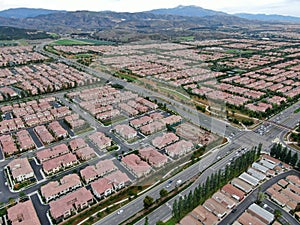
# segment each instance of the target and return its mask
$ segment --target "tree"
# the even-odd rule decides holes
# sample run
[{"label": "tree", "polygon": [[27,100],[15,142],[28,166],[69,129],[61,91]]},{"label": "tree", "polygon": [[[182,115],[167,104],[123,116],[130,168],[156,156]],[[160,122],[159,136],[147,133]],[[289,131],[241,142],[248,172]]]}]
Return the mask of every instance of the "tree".
[{"label": "tree", "polygon": [[157,221],[156,224],[157,225],[165,225],[165,223],[161,221]]},{"label": "tree", "polygon": [[286,146],[285,148],[283,148],[281,155],[281,160],[285,162],[286,158],[288,154],[288,150]]},{"label": "tree", "polygon": [[260,155],[262,150],[262,143],[259,143],[257,150],[256,160],[257,159],[261,156]]},{"label": "tree", "polygon": [[102,212],[98,212],[97,215],[98,218],[101,218],[103,216]]},{"label": "tree", "polygon": [[294,153],[291,159],[290,164],[294,167],[296,164],[298,160],[298,154],[296,153]]},{"label": "tree", "polygon": [[274,213],[275,220],[278,220],[282,215],[281,211],[277,209],[276,210],[275,208]]},{"label": "tree", "polygon": [[273,145],[270,150],[270,154],[272,157],[276,157],[277,147],[277,145]]},{"label": "tree", "polygon": [[22,198],[26,197],[26,194],[24,192],[20,192],[19,195],[20,198]]},{"label": "tree", "polygon": [[300,170],[300,160],[299,160],[296,167],[297,167],[298,170]]},{"label": "tree", "polygon": [[149,225],[148,217],[145,217],[145,221],[144,225]]},{"label": "tree", "polygon": [[177,220],[179,220],[179,212],[177,199],[176,198],[173,204],[173,211],[172,209],[173,217]]},{"label": "tree", "polygon": [[291,150],[289,150],[284,160],[285,163],[290,164],[292,157],[292,155]]},{"label": "tree", "polygon": [[265,198],[266,197],[264,193],[262,192],[258,192],[257,199],[257,204],[260,204]]},{"label": "tree", "polygon": [[144,205],[144,208],[147,209],[154,203],[154,199],[151,197],[147,195],[144,199],[143,201]]},{"label": "tree", "polygon": [[160,192],[160,197],[162,198],[168,195],[168,191],[167,190],[163,188]]}]

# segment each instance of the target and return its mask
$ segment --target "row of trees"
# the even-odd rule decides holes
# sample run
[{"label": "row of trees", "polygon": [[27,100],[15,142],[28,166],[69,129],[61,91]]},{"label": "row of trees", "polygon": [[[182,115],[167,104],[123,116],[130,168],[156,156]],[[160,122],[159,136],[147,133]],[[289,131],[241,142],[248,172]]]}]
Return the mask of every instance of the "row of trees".
[{"label": "row of trees", "polygon": [[226,165],[225,170],[220,170],[209,177],[207,177],[206,182],[202,184],[195,188],[193,192],[191,190],[188,195],[175,200],[173,206],[173,216],[177,222],[179,221],[186,215],[199,205],[203,204],[207,199],[211,197],[213,193],[214,193],[232,179],[237,176],[243,172],[254,162],[259,158],[261,150],[261,145],[259,145],[258,148],[254,148],[233,161],[230,165]]},{"label": "row of trees", "polygon": [[292,137],[293,141],[297,142],[297,145],[300,146],[300,122],[298,125],[298,128],[295,130],[299,133],[292,133],[291,135],[291,139]]},{"label": "row of trees", "polygon": [[284,147],[279,143],[274,145],[273,145],[270,151],[270,155],[273,157],[278,159],[294,167],[296,166],[299,170],[300,168],[300,160],[298,160],[298,156],[297,152],[294,153],[286,147],[282,148]]}]

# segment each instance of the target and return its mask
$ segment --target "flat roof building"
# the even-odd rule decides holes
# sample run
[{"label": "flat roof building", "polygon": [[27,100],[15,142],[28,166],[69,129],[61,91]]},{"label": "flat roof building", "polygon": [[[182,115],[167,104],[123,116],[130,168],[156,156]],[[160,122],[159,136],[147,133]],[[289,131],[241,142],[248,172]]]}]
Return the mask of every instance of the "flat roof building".
[{"label": "flat roof building", "polygon": [[227,209],[221,204],[215,200],[211,198],[207,200],[206,200],[203,205],[204,209],[205,208],[219,218],[223,218],[227,213]]},{"label": "flat roof building", "polygon": [[218,222],[218,217],[216,217],[216,216],[201,205],[200,205],[194,209],[190,214],[199,221],[200,221],[202,225],[216,225]]},{"label": "flat roof building", "polygon": [[235,187],[231,184],[227,184],[221,188],[221,192],[225,193],[226,194],[234,199],[238,201],[242,201],[244,199],[245,193],[239,189]]},{"label": "flat roof building", "polygon": [[247,183],[238,178],[234,178],[231,182],[232,185],[238,188],[247,194],[252,190],[251,184],[250,186],[248,183]]},{"label": "flat roof building", "polygon": [[236,204],[234,200],[233,200],[229,197],[219,191],[215,193],[214,193],[212,197],[212,199],[213,199],[219,203],[221,204],[228,209],[232,209]]},{"label": "flat roof building", "polygon": [[267,224],[263,222],[254,216],[247,212],[245,212],[238,218],[238,222],[242,225],[265,225]]},{"label": "flat roof building", "polygon": [[273,169],[277,166],[275,164],[271,163],[268,161],[264,159],[262,159],[258,162],[265,167],[267,167],[269,169]]},{"label": "flat roof building", "polygon": [[253,205],[250,205],[247,211],[252,215],[256,217],[263,222],[267,224],[271,224],[271,221],[272,223],[274,219],[274,215],[266,210],[259,206],[255,203],[251,204]]},{"label": "flat roof building", "polygon": [[266,179],[266,175],[263,173],[259,172],[259,171],[254,169],[250,167],[247,171],[247,173],[259,180],[262,181]]},{"label": "flat roof building", "polygon": [[267,174],[267,173],[269,169],[269,168],[266,167],[262,165],[255,162],[252,164],[252,166],[253,168],[263,173]]},{"label": "flat roof building", "polygon": [[245,172],[244,172],[237,178],[239,178],[249,184],[254,187],[258,185],[259,184],[259,180]]}]

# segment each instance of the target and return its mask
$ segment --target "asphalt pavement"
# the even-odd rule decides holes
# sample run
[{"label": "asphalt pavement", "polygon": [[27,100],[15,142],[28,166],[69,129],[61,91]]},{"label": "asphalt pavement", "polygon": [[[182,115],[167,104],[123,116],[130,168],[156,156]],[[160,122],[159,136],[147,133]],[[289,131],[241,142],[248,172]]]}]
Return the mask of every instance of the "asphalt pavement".
[{"label": "asphalt pavement", "polygon": [[270,200],[268,199],[264,199],[263,202],[263,204],[265,204],[269,207],[274,211],[275,210],[279,210],[281,213],[281,219],[282,219],[290,225],[299,225],[300,223],[298,220],[289,213],[286,211],[281,207]]},{"label": "asphalt pavement", "polygon": [[[249,206],[257,200],[258,193],[260,192],[264,192],[271,186],[276,183],[280,180],[283,179],[289,175],[296,175],[300,176],[300,173],[294,170],[293,170],[286,172],[274,177],[269,180],[268,180],[261,185],[253,191],[238,205],[237,206],[235,212],[233,212],[233,211],[226,216],[219,224],[220,225],[226,225],[231,224],[238,219],[239,216],[248,209]],[[299,222],[295,224],[299,225]]]},{"label": "asphalt pavement", "polygon": [[[115,78],[110,75],[96,71],[72,61],[65,59],[59,59],[67,64],[71,64],[81,68],[87,72],[106,80],[110,80],[111,82],[120,84],[133,91],[143,96],[153,96],[159,99],[163,99],[168,103],[167,107],[173,107],[184,117],[189,119],[194,123],[211,130],[216,134],[228,136],[233,133],[235,136],[230,144],[210,154],[204,159],[171,178],[175,181],[180,179],[184,182],[196,175],[202,172],[201,176],[197,180],[191,187],[184,191],[188,193],[194,187],[198,184],[205,181],[208,176],[217,170],[225,166],[233,156],[231,154],[224,157],[211,168],[209,167],[218,160],[218,155],[223,156],[227,154],[231,151],[235,151],[239,147],[248,147],[248,149],[261,143],[263,144],[264,148],[270,147],[272,141],[275,137],[283,132],[286,132],[286,130],[274,128],[271,134],[261,135],[251,131],[243,131],[231,126],[227,122],[214,118],[212,118],[202,113],[200,113],[192,107],[184,105],[183,104],[172,99],[131,83],[128,83],[120,79]],[[150,195],[155,199],[159,198],[159,191],[166,186],[167,182],[164,182],[131,202],[122,207],[123,213],[119,215],[115,212],[114,212],[96,223],[97,224],[105,225],[118,224],[132,216],[143,208],[143,200],[146,195]],[[171,216],[171,211],[170,207],[177,196],[159,208],[154,215],[150,214],[149,217],[154,218],[156,221],[165,219]],[[287,109],[282,114],[288,119],[291,115],[291,109]],[[297,118],[293,118],[287,122],[287,125],[291,124]],[[95,124],[95,121],[92,122],[90,117],[89,121]],[[59,57],[53,55],[54,59]],[[254,200],[249,197],[249,201]],[[81,111],[80,115],[83,115]]]},{"label": "asphalt pavement", "polygon": [[48,205],[45,205],[41,203],[40,198],[39,198],[37,193],[33,194],[35,195],[30,196],[30,198],[32,201],[36,211],[39,219],[42,225],[51,225],[51,224],[47,216],[47,213],[50,208]]}]

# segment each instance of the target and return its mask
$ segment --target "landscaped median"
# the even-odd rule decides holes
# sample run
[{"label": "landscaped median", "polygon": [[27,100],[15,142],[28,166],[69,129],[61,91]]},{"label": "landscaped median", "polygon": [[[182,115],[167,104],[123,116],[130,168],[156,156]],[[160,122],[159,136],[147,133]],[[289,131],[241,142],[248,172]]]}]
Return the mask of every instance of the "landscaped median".
[{"label": "landscaped median", "polygon": [[[158,181],[151,186],[147,185],[139,186],[140,185],[135,186],[131,186],[113,195],[107,199],[86,209],[79,214],[73,216],[68,219],[62,224],[66,225],[81,224],[87,225],[92,224],[108,215],[112,212],[117,210],[119,208],[128,203],[132,200],[136,198],[140,195],[147,191],[164,182],[165,182],[165,178],[164,180]],[[161,201],[156,203],[157,206],[153,205],[149,210],[148,213],[152,212],[156,208],[163,204],[171,198],[176,195],[176,190],[175,193],[171,192],[172,194],[165,197]],[[180,172],[189,166],[190,166],[197,162],[197,160],[192,160],[187,164],[183,164],[184,166],[180,169],[171,175],[174,175]],[[187,184],[180,187],[180,190],[183,190],[193,183],[188,182]],[[201,151],[203,155],[203,149],[201,147],[199,154]],[[210,149],[212,146],[206,147]],[[145,214],[142,213],[140,216]]]},{"label": "landscaped median", "polygon": [[94,205],[91,207],[85,210],[81,213],[68,219],[67,221],[62,224],[66,225],[76,225],[80,224],[87,225],[92,224],[97,221],[103,218],[112,212],[115,211],[135,198],[139,195],[140,195],[157,185],[157,183],[153,184],[155,185],[149,186],[132,186],[125,189],[112,196],[108,199],[103,201],[99,204]]},{"label": "landscaped median", "polygon": [[[233,162],[231,166],[226,167],[224,179],[220,179],[221,173],[219,172],[215,173],[208,177],[205,183],[200,185],[193,191],[189,192],[188,196],[180,197],[178,202],[176,199],[173,206],[173,218],[166,223],[160,223],[163,224],[175,224],[189,212],[193,210],[196,206],[203,203],[206,199],[210,198],[213,193],[225,184],[229,180],[233,177],[237,176],[240,172],[246,169],[252,162],[256,160],[261,150],[254,149],[244,154],[246,155],[238,158]],[[185,189],[189,187],[203,172],[203,171],[188,182],[180,190],[176,187],[169,196],[158,201],[149,209],[145,209],[141,211],[130,219],[125,222],[127,223],[121,223],[128,225],[134,224],[141,219],[146,216],[165,203],[177,195]],[[199,195],[200,191],[202,194]]]}]

